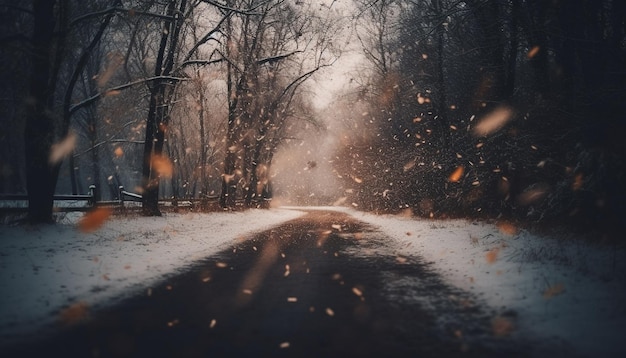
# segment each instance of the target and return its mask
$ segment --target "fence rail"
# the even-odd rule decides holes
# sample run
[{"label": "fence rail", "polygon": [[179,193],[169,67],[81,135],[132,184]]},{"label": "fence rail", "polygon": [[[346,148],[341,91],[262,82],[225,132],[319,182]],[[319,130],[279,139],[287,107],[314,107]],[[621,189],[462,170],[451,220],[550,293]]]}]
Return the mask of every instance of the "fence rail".
[{"label": "fence rail", "polygon": [[[101,201],[96,201],[97,193],[97,189],[95,185],[90,185],[88,194],[78,195],[54,195],[53,199],[54,203],[54,211],[59,212],[76,212],[87,211],[96,206],[108,206],[117,207],[123,210],[139,207],[138,203],[142,202],[142,195],[135,193],[126,191],[122,185],[118,189],[118,198],[115,200]],[[0,194],[0,213],[8,213],[13,212],[18,213],[28,211],[28,196],[24,194]],[[216,203],[220,197],[215,195],[202,198],[182,198],[160,199],[158,205],[166,207],[195,207],[199,204]],[[261,207],[269,207],[271,198],[259,198],[254,202]],[[244,200],[236,200],[236,206],[244,205]]]},{"label": "fence rail", "polygon": [[[111,206],[118,207],[122,209],[129,208],[126,204],[133,203],[140,203],[143,195],[126,191],[122,185],[118,189],[118,200],[96,201],[96,185],[90,185],[88,194],[78,195],[54,195],[53,199],[55,203],[54,210],[60,212],[87,211],[96,206]],[[27,206],[28,196],[24,194],[0,194],[0,212],[24,212],[28,210]],[[159,205],[170,207],[191,207],[203,202],[214,202],[218,200],[220,196],[208,196],[204,198],[178,198],[159,200]]]}]

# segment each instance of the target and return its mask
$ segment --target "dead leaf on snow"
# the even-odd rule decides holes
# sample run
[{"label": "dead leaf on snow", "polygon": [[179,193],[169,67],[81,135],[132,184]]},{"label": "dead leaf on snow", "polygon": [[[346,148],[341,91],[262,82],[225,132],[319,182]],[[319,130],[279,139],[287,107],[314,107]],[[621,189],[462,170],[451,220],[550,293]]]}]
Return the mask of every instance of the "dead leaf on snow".
[{"label": "dead leaf on snow", "polygon": [[546,299],[550,299],[561,294],[565,291],[565,285],[562,283],[558,283],[560,284],[555,284],[547,288],[543,293],[543,297]]},{"label": "dead leaf on snow", "polygon": [[494,336],[501,337],[508,336],[514,330],[514,326],[512,322],[508,319],[504,317],[499,316],[494,318],[493,318],[491,322],[492,326],[492,332]]},{"label": "dead leaf on snow", "polygon": [[89,314],[89,307],[86,303],[81,301],[73,304],[70,306],[62,310],[59,315],[59,319],[63,324],[68,325],[73,325],[78,323],[88,318]]},{"label": "dead leaf on snow", "polygon": [[516,235],[518,232],[518,228],[513,224],[507,221],[502,221],[496,224],[499,230],[502,234],[509,235]]},{"label": "dead leaf on snow", "polygon": [[487,252],[485,256],[487,263],[492,264],[496,262],[497,260],[500,249],[501,248],[495,248]]},{"label": "dead leaf on snow", "polygon": [[86,233],[95,231],[101,227],[109,218],[111,214],[111,208],[99,207],[87,213],[81,218],[78,224],[79,230]]}]

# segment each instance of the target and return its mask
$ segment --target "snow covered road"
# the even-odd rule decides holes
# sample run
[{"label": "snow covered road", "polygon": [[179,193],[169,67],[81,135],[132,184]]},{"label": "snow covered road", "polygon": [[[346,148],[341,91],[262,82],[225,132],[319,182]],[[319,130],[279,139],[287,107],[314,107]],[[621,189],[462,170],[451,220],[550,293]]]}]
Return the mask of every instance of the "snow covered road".
[{"label": "snow covered road", "polygon": [[[472,222],[463,220],[426,220],[400,216],[381,216],[359,212],[345,208],[331,208],[347,213],[379,230],[391,240],[384,250],[393,250],[399,261],[420,256],[449,284],[468,292],[490,310],[494,335],[503,335],[545,344],[548,350],[574,351],[583,356],[624,356],[626,349],[622,338],[626,330],[626,255],[623,248],[596,246],[577,240],[563,240],[540,237],[510,226]],[[232,213],[190,214],[169,214],[162,218],[114,218],[96,233],[84,234],[75,229],[77,218],[68,216],[60,225],[41,227],[0,227],[0,336],[0,343],[29,334],[56,323],[77,307],[95,311],[147,290],[167,278],[185,271],[195,263],[229,247],[252,234],[303,215],[302,207]],[[371,249],[368,254],[375,255],[377,250]]]}]

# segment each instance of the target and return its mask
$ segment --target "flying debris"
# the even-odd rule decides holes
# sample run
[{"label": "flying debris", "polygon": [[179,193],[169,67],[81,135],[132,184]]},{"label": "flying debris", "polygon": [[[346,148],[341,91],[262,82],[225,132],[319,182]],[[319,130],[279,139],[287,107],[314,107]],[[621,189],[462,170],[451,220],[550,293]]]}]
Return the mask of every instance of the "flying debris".
[{"label": "flying debris", "polygon": [[571,187],[573,191],[577,191],[582,189],[584,180],[583,175],[582,173],[578,173],[574,178],[574,180]]},{"label": "flying debris", "polygon": [[53,165],[58,163],[66,157],[71,154],[74,149],[76,145],[77,137],[74,132],[70,132],[63,140],[53,145],[52,145],[50,154],[49,159],[49,164]]},{"label": "flying debris", "polygon": [[464,168],[463,166],[459,166],[449,175],[448,180],[449,182],[453,182],[455,183],[460,181],[463,176],[464,172]]},{"label": "flying debris", "polygon": [[509,319],[505,317],[498,316],[493,318],[491,322],[492,326],[492,332],[494,336],[501,337],[510,335],[514,329],[514,325]]},{"label": "flying debris", "polygon": [[479,120],[476,126],[474,127],[473,132],[474,135],[480,137],[485,137],[493,134],[501,129],[512,119],[513,115],[513,111],[510,107],[502,106],[495,109],[489,113]]},{"label": "flying debris", "polygon": [[516,235],[518,232],[518,227],[513,224],[507,221],[502,221],[497,224],[497,226],[498,230],[502,233],[506,235]]},{"label": "flying debris", "polygon": [[535,57],[540,51],[540,46],[534,46],[528,51],[526,55],[528,59],[531,59]]},{"label": "flying debris", "polygon": [[487,263],[492,264],[496,262],[497,260],[500,249],[501,248],[495,248],[491,250],[490,250],[485,254],[485,258]]},{"label": "flying debris", "polygon": [[520,205],[525,206],[531,205],[536,203],[540,201],[545,198],[549,191],[549,188],[547,184],[537,184],[529,187],[525,189],[522,193],[517,196],[517,201]]},{"label": "flying debris", "polygon": [[566,291],[565,290],[565,285],[561,283],[553,285],[552,285],[546,289],[543,293],[543,297],[546,299],[550,299],[561,294]]},{"label": "flying debris", "polygon": [[87,303],[81,301],[73,304],[66,308],[61,311],[59,315],[59,320],[62,324],[70,326],[77,324],[83,321],[89,317],[89,307]]},{"label": "flying debris", "polygon": [[86,233],[93,232],[97,230],[108,220],[111,215],[111,209],[104,207],[99,207],[85,214],[80,220],[78,224],[79,230]]},{"label": "flying debris", "polygon": [[169,158],[162,156],[156,155],[152,157],[151,164],[154,169],[159,175],[159,176],[167,178],[171,178],[173,174],[173,165]]}]

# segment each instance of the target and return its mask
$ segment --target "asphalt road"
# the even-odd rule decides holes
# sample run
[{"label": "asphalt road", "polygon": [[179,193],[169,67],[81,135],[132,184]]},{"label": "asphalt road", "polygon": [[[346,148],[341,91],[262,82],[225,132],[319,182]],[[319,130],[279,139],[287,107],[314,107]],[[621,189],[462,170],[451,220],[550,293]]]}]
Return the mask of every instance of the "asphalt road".
[{"label": "asphalt road", "polygon": [[401,256],[401,248],[393,247],[380,233],[342,213],[313,211],[302,217],[238,243],[233,247],[207,259],[185,273],[168,279],[140,295],[115,306],[92,313],[90,319],[18,345],[5,348],[1,356],[74,357],[461,357],[479,357],[526,356],[524,346],[507,337],[494,336],[490,311],[481,307],[473,297],[448,286],[417,257]]}]

